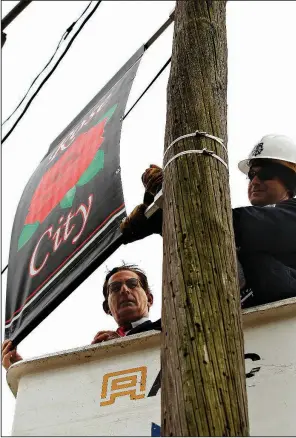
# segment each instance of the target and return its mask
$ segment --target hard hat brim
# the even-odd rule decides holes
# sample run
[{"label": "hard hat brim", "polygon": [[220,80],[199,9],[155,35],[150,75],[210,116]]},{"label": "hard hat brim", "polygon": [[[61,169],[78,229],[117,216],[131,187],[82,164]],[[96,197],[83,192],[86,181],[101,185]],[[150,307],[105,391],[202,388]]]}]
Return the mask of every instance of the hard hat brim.
[{"label": "hard hat brim", "polygon": [[238,163],[238,167],[240,171],[246,175],[248,174],[250,168],[249,163],[250,159],[247,159],[243,160]]},{"label": "hard hat brim", "polygon": [[[274,161],[284,161],[283,158],[279,157],[269,156],[259,156],[257,157],[253,157],[243,160],[238,163],[238,167],[240,171],[246,175],[247,175],[250,169],[250,164],[249,166],[250,161],[260,159],[268,159]],[[289,160],[284,160],[292,163],[294,163],[293,162]]]}]

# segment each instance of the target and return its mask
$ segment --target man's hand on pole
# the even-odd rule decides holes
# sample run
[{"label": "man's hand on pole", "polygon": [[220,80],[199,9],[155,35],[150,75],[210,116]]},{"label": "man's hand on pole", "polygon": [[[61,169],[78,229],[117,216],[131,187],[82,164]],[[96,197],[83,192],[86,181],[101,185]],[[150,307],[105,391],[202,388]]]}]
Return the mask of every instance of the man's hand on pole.
[{"label": "man's hand on pole", "polygon": [[142,181],[145,188],[146,192],[149,192],[154,197],[156,194],[161,188],[163,180],[163,173],[162,168],[156,165],[151,164],[149,168],[148,167],[142,175]]}]

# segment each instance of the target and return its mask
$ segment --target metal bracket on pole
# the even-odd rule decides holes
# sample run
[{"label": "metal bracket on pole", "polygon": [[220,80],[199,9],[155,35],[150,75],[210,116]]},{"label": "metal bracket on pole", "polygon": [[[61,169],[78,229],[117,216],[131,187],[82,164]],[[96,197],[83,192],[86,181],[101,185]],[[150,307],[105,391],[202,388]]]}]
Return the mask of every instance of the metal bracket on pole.
[{"label": "metal bracket on pole", "polygon": [[148,219],[149,218],[153,215],[160,209],[162,209],[163,203],[163,193],[161,189],[156,195],[154,199],[154,201],[145,211],[145,215]]}]

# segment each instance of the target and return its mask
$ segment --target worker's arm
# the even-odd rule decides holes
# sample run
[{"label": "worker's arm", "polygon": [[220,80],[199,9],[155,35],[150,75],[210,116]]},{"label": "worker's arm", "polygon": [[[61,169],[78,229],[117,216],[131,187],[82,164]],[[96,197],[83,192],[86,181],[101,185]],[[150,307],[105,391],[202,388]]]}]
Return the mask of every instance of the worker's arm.
[{"label": "worker's arm", "polygon": [[162,235],[162,210],[160,209],[155,213],[148,219],[146,217],[144,213],[148,206],[144,204],[140,204],[135,208],[127,218],[121,223],[120,228],[123,236],[123,240],[125,244],[133,242],[144,238],[155,233]]},{"label": "worker's arm", "polygon": [[[291,200],[280,203],[275,207],[253,207],[255,206],[237,208],[233,209],[233,223],[236,242],[237,247],[246,252],[265,252],[271,254],[275,252],[291,252],[295,253],[296,243],[296,234],[295,230],[296,218],[296,204],[295,200]],[[142,181],[144,185],[146,198],[151,197],[153,198],[162,185],[163,179],[163,172],[161,168],[155,165],[151,165],[142,176]],[[161,228],[158,221],[162,220],[162,215],[158,214],[154,219],[146,230],[148,235],[154,232],[161,233]],[[140,215],[140,212],[135,209],[131,215]],[[145,227],[146,222],[143,220],[140,225]],[[131,221],[130,225],[133,226]]]},{"label": "worker's arm", "polygon": [[[296,235],[295,231],[296,215],[296,205],[292,202],[291,207],[287,201],[275,207],[243,207],[233,209],[233,223],[236,242],[236,246],[245,252],[266,252],[271,254],[280,251],[295,251],[296,245]],[[154,233],[161,234],[162,226],[162,212],[159,211],[148,220],[144,214],[145,210],[152,201],[155,195],[162,185],[163,177],[163,173],[161,168],[152,164],[142,175],[142,181],[145,188],[144,203],[137,206],[121,225],[121,229],[126,243],[132,242],[141,239]]]},{"label": "worker's arm", "polygon": [[159,210],[148,219],[145,217],[145,211],[149,205],[153,202],[154,197],[161,188],[163,179],[163,173],[161,168],[153,164],[147,169],[146,169],[142,176],[142,181],[145,188],[144,202],[136,207],[126,219],[120,224],[121,231],[123,235],[124,243],[130,243],[144,238],[152,234],[162,234],[162,210]]}]

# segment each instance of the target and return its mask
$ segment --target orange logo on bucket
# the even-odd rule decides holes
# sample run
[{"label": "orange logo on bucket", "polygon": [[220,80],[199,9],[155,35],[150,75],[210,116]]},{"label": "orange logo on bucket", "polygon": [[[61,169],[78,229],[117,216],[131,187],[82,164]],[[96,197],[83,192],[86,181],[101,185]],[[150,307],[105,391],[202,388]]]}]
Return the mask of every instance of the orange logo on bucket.
[{"label": "orange logo on bucket", "polygon": [[117,397],[125,396],[129,395],[130,399],[133,400],[140,399],[145,397],[146,384],[147,376],[147,366],[142,366],[144,367],[133,368],[111,373],[108,373],[104,375],[103,379],[101,397],[102,400],[100,404],[102,406],[110,405],[114,403]]}]

